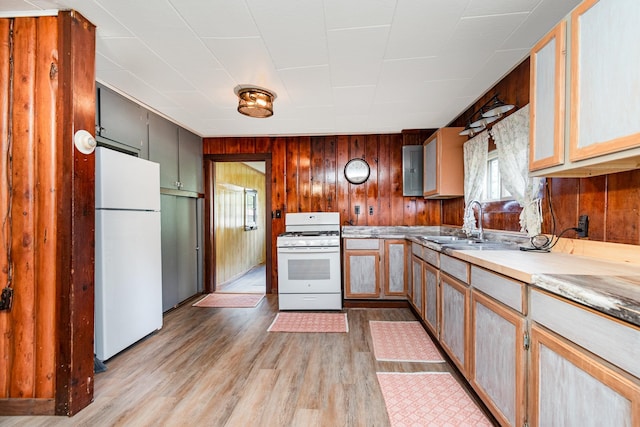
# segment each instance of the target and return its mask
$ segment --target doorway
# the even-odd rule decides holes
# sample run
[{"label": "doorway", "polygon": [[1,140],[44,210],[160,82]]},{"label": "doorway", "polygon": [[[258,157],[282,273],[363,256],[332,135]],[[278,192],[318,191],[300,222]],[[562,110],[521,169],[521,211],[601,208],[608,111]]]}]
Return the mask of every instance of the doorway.
[{"label": "doorway", "polygon": [[270,155],[259,154],[255,155],[210,155],[205,158],[206,235],[205,288],[207,292],[257,293],[271,293],[271,195],[270,182],[271,162]]}]

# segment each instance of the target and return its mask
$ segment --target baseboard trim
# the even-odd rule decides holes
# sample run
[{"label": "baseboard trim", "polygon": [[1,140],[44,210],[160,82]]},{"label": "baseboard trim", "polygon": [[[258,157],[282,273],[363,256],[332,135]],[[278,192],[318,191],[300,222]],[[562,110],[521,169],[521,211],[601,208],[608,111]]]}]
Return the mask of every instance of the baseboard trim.
[{"label": "baseboard trim", "polygon": [[33,398],[22,399],[14,398],[10,398],[8,399],[0,399],[0,415],[5,416],[30,415],[56,415],[55,408],[55,399]]}]

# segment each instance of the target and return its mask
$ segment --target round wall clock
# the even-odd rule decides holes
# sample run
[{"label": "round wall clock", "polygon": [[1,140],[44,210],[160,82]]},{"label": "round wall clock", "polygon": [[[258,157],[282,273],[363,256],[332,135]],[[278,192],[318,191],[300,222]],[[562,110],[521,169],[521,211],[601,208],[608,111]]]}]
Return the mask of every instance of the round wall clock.
[{"label": "round wall clock", "polygon": [[348,181],[353,184],[360,184],[365,182],[368,178],[370,174],[370,168],[368,164],[364,159],[360,158],[353,158],[346,163],[344,171],[345,176]]}]

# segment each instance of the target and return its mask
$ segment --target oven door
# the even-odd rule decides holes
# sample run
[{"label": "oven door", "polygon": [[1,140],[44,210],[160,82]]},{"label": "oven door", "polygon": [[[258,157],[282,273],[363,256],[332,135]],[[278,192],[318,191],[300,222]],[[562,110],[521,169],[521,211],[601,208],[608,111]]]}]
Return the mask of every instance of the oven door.
[{"label": "oven door", "polygon": [[330,293],[341,292],[340,253],[340,247],[289,247],[285,248],[278,248],[278,293]]}]

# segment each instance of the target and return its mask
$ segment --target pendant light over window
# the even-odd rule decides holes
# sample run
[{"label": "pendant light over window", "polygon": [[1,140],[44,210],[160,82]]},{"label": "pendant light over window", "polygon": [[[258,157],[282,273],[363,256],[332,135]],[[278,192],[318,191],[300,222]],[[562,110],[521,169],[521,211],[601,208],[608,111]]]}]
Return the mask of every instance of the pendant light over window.
[{"label": "pendant light over window", "polygon": [[467,125],[464,130],[459,133],[461,135],[466,135],[472,137],[485,129],[487,125],[500,119],[504,113],[511,110],[516,107],[511,104],[506,104],[498,98],[498,95],[495,95],[477,110],[472,113],[467,122]]},{"label": "pendant light over window", "polygon": [[502,101],[501,101],[496,94],[483,108],[482,116],[486,118],[490,118],[494,117],[498,118],[502,116],[506,112],[512,110],[515,106],[510,104],[506,104]]},{"label": "pendant light over window", "polygon": [[237,86],[234,90],[239,100],[237,111],[242,114],[250,117],[261,118],[266,118],[273,115],[273,101],[276,97],[275,93],[265,89],[256,87],[245,87]]}]

